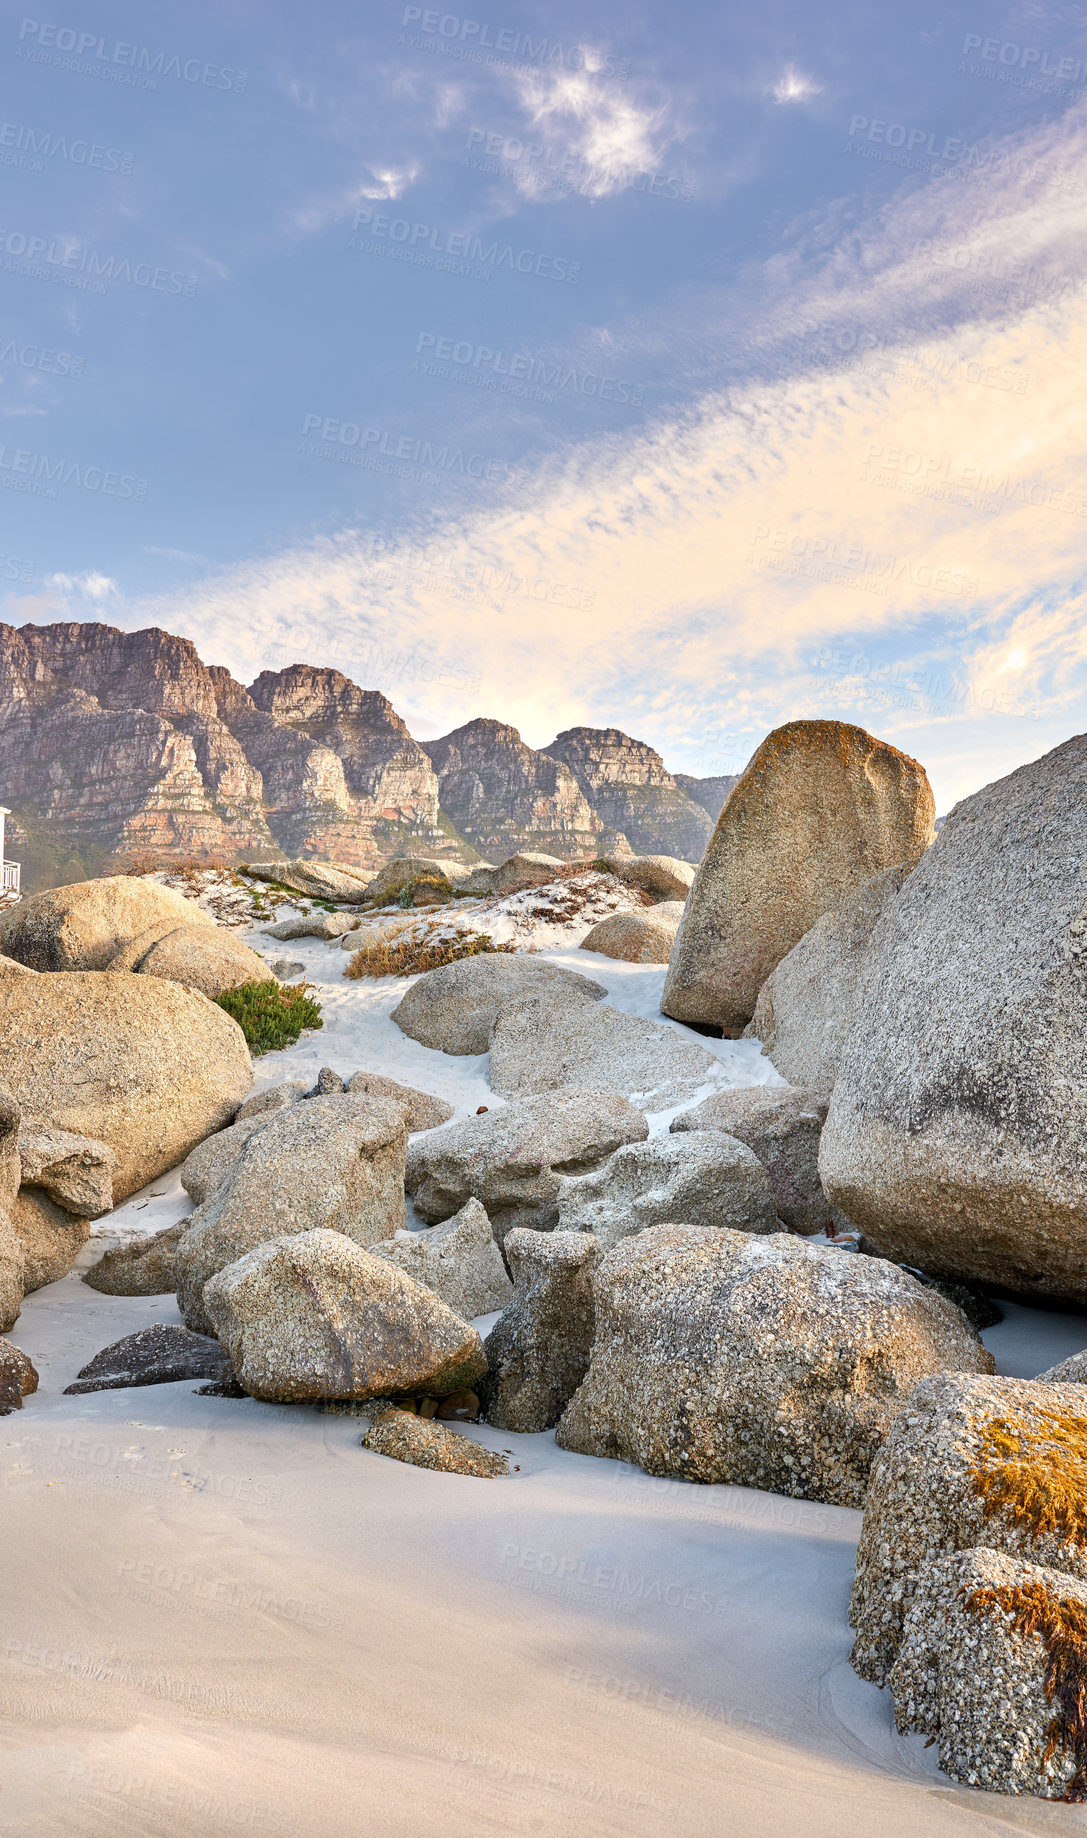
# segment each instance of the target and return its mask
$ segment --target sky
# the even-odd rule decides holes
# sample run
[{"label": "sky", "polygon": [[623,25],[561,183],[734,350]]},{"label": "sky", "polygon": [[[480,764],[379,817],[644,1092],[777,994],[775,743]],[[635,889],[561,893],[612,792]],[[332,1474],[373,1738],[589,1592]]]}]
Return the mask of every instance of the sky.
[{"label": "sky", "polygon": [[0,12],[0,579],[9,623],[83,619],[177,631],[244,681],[296,661],[332,666],[389,698],[422,740],[482,715],[509,721],[536,747],[571,725],[617,726],[658,748],[673,771],[736,773],[771,727],[802,716],[853,720],[924,762],[940,809],[1087,726],[1087,339],[1087,13],[1082,5],[707,4],[614,6],[468,0],[463,14],[372,1],[48,7]]}]

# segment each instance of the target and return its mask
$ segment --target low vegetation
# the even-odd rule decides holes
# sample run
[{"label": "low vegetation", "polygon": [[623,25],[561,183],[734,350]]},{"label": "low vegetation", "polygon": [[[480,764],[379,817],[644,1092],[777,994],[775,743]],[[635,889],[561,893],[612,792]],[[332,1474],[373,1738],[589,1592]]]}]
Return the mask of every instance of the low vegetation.
[{"label": "low vegetation", "polygon": [[251,1053],[256,1056],[294,1044],[304,1029],[320,1029],[323,1025],[319,1003],[305,992],[312,986],[307,984],[285,987],[275,982],[260,981],[242,984],[219,995],[216,1002],[241,1026]]},{"label": "low vegetation", "polygon": [[495,944],[489,935],[470,932],[459,928],[451,934],[444,926],[439,932],[435,929],[422,934],[414,930],[365,945],[351,955],[344,972],[345,976],[352,979],[415,975],[479,954],[514,951],[513,944]]}]

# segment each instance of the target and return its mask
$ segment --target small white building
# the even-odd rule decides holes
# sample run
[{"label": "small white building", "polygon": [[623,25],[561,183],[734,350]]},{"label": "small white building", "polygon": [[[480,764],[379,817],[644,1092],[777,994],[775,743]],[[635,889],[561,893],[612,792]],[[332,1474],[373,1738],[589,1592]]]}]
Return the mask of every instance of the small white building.
[{"label": "small white building", "polygon": [[7,807],[0,807],[0,898],[18,897],[20,893],[20,864],[5,860],[5,826],[6,816],[12,813]]}]

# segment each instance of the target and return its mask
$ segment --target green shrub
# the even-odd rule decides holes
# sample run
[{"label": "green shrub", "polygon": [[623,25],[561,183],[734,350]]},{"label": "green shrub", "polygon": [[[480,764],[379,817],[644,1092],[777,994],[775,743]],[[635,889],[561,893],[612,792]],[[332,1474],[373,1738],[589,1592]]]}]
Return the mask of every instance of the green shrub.
[{"label": "green shrub", "polygon": [[306,992],[312,985],[283,986],[273,981],[247,982],[221,993],[215,1000],[241,1027],[251,1052],[255,1056],[292,1045],[304,1028],[320,1029],[323,1025],[319,1003]]}]

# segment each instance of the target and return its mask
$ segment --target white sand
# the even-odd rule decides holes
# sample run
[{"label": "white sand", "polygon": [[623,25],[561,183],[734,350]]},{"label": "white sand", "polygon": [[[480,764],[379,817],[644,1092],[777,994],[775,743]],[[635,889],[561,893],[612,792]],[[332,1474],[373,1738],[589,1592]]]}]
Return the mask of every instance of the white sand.
[{"label": "white sand", "polygon": [[[149,1322],[178,1320],[173,1298],[101,1297],[72,1276],[28,1298],[12,1337],[37,1363],[42,1387],[21,1412],[0,1420],[4,1534],[0,1831],[30,1838],[282,1833],[317,1838],[468,1838],[477,1834],[651,1834],[653,1838],[715,1838],[715,1834],[857,1838],[1083,1832],[1084,1810],[972,1793],[950,1784],[921,1740],[894,1734],[889,1698],[851,1673],[846,1612],[859,1513],[727,1487],[696,1487],[556,1450],[553,1434],[520,1438],[481,1427],[465,1431],[488,1447],[509,1449],[520,1471],[495,1482],[418,1471],[361,1450],[359,1419],[196,1396],[194,1382],[66,1398],[59,1393],[99,1348]],[[345,953],[310,940],[290,943],[325,1000],[326,1028],[259,1065],[261,1084],[329,1063],[346,1074],[364,1065],[447,1096],[463,1115],[489,1102],[484,1060],[450,1060],[405,1039],[387,1018],[404,985],[342,982]],[[1029,1375],[1087,1343],[1087,1320],[1018,1308],[986,1337],[1003,1370]],[[601,977],[618,1007],[654,1015],[663,974],[572,951],[553,958]],[[155,1229],[189,1207],[174,1177],[131,1201],[103,1227]],[[729,1084],[774,1079],[755,1042],[710,1042]]]}]

